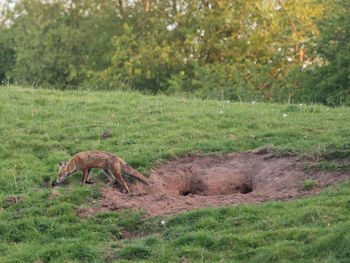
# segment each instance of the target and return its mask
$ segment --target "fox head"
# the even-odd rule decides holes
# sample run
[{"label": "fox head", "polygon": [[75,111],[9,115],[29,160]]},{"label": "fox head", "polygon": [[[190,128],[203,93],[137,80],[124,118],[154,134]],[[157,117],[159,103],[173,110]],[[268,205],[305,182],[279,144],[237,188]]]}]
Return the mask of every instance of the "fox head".
[{"label": "fox head", "polygon": [[56,181],[56,183],[60,183],[64,181],[66,178],[67,177],[77,171],[76,167],[71,167],[71,165],[67,164],[66,161],[61,162],[63,163],[59,162],[59,164],[58,177]]}]

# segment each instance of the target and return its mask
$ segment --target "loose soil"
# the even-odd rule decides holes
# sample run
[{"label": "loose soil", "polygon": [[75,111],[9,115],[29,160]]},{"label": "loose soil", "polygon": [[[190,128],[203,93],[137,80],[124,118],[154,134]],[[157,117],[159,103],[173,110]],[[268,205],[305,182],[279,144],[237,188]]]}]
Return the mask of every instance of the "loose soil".
[{"label": "loose soil", "polygon": [[[139,182],[133,184],[129,183],[131,194],[123,194],[118,187],[106,187],[102,189],[103,197],[101,201],[103,211],[112,211],[131,208],[144,209],[149,216],[172,215],[187,210],[208,206],[214,207],[219,206],[234,205],[242,203],[259,203],[271,200],[284,200],[318,193],[324,187],[349,179],[349,175],[344,173],[323,171],[309,170],[304,169],[305,162],[293,157],[274,158],[269,153],[270,145],[267,148],[244,152],[206,156],[187,156],[175,161],[170,162],[152,170],[149,179],[151,187]],[[316,186],[308,192],[303,185],[303,181],[308,180],[315,180]]]}]

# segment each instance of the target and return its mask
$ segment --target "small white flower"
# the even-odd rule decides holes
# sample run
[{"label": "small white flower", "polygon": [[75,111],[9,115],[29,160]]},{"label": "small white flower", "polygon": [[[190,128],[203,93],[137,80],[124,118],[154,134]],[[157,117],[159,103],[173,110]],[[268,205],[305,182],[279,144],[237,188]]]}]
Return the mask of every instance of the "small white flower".
[{"label": "small white flower", "polygon": [[223,114],[223,111],[219,111],[219,114]]},{"label": "small white flower", "polygon": [[300,102],[299,106],[301,107],[302,105]]},{"label": "small white flower", "polygon": [[166,222],[163,220],[162,219],[161,224],[164,226]]},{"label": "small white flower", "polygon": [[286,118],[287,116],[287,114],[283,114],[283,118]]},{"label": "small white flower", "polygon": [[253,101],[252,100],[252,104],[255,104],[257,102]]}]

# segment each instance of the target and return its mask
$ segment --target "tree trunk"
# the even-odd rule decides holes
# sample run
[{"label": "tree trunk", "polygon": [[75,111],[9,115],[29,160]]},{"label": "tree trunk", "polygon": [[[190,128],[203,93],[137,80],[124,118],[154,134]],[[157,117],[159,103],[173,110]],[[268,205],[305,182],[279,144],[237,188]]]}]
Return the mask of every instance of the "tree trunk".
[{"label": "tree trunk", "polygon": [[124,12],[123,1],[124,0],[119,0],[119,6],[122,14]]}]

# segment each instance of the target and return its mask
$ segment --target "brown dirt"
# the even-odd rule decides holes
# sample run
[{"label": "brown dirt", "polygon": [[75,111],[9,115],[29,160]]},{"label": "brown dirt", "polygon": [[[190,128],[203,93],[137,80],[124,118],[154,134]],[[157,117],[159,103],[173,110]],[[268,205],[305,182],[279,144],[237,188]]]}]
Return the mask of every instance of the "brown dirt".
[{"label": "brown dirt", "polygon": [[59,196],[60,196],[60,194],[58,190],[52,190],[51,194],[47,197],[50,199],[53,199]]},{"label": "brown dirt", "polygon": [[[220,206],[233,205],[241,203],[259,203],[270,200],[284,200],[318,193],[324,187],[349,179],[349,175],[338,172],[307,170],[303,169],[305,162],[299,160],[294,157],[288,157],[274,158],[269,155],[269,147],[246,152],[207,156],[189,156],[168,163],[152,170],[149,179],[151,187],[138,182],[130,185],[131,194],[127,195],[122,193],[118,189],[109,187],[103,188],[102,211],[112,211],[130,208],[145,209],[149,216],[170,215],[184,211],[199,208],[205,206]],[[302,182],[307,179],[313,179],[316,183],[316,187],[309,191],[305,191]]]},{"label": "brown dirt", "polygon": [[22,198],[21,196],[9,195],[9,197],[8,195],[4,201],[4,206],[7,207],[14,203],[20,203],[22,202]]},{"label": "brown dirt", "polygon": [[96,214],[96,209],[91,207],[81,206],[76,209],[75,210],[76,213],[79,218],[81,218],[92,215]]}]

